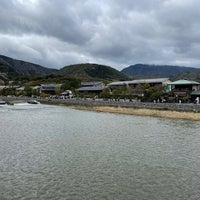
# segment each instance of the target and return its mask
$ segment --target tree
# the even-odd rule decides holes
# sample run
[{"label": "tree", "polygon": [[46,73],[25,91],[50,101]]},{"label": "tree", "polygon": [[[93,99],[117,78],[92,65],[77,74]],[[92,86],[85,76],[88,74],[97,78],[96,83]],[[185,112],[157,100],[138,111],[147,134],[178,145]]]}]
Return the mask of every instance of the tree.
[{"label": "tree", "polygon": [[27,96],[32,96],[32,88],[28,86],[25,86],[24,91],[24,95]]},{"label": "tree", "polygon": [[101,92],[100,97],[105,98],[110,98],[110,89],[108,88],[106,88]]},{"label": "tree", "polygon": [[56,86],[55,91],[56,95],[59,95],[61,91],[61,87],[60,86]]}]

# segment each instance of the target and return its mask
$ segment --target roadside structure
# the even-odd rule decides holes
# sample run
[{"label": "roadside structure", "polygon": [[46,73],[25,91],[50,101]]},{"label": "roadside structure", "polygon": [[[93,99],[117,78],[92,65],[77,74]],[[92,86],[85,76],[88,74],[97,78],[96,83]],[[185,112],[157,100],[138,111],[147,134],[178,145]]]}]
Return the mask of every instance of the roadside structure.
[{"label": "roadside structure", "polygon": [[107,85],[108,86],[110,87],[115,86],[120,86],[124,85],[131,86],[135,87],[140,84],[146,84],[144,83],[148,84],[153,87],[159,85],[164,86],[162,85],[166,85],[171,82],[169,79],[170,78],[156,78],[154,79],[141,79],[137,80],[125,81],[112,82]]},{"label": "roadside structure", "polygon": [[73,94],[71,90],[65,90],[65,91],[61,93],[61,98],[65,99],[70,98],[74,97],[73,96]]},{"label": "roadside structure", "polygon": [[81,87],[77,89],[77,92],[85,94],[93,94],[97,95],[101,93],[104,89],[105,88],[105,84],[101,81],[97,82],[81,82]]},{"label": "roadside structure", "polygon": [[172,82],[168,84],[170,86],[171,90],[173,93],[177,98],[182,97],[186,97],[191,98],[193,95],[192,101],[194,97],[195,98],[199,96],[200,98],[200,84],[199,82],[188,80],[186,80],[182,79],[184,80],[179,80]]},{"label": "roadside structure", "polygon": [[56,94],[57,91],[55,90],[60,90],[61,86],[63,85],[61,84],[42,84],[40,88],[40,93],[43,93],[52,95]]},{"label": "roadside structure", "polygon": [[150,87],[156,88],[160,88],[168,85],[171,81],[170,82],[169,78],[157,78],[153,79],[141,79],[128,81],[124,81],[112,82],[107,85],[109,88],[111,92],[111,93],[116,90],[125,90],[129,92],[129,94],[137,96],[143,96],[144,94],[143,95],[144,90],[142,88],[145,84],[149,86]]}]

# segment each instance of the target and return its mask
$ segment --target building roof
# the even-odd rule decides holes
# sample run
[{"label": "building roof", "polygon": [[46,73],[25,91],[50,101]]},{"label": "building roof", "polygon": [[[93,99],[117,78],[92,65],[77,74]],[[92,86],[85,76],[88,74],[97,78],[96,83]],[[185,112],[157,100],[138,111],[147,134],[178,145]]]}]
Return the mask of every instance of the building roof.
[{"label": "building roof", "polygon": [[182,79],[184,80],[179,80],[169,83],[169,85],[200,85],[200,83],[198,82],[187,80]]},{"label": "building roof", "polygon": [[156,78],[154,79],[143,79],[128,81],[121,81],[109,83],[108,86],[114,86],[121,85],[136,84],[151,83],[157,83],[170,82],[169,78]]},{"label": "building roof", "polygon": [[40,86],[34,86],[33,89],[40,89],[42,87]]},{"label": "building roof", "polygon": [[60,94],[64,95],[68,95],[72,94],[72,91],[70,90],[66,90]]},{"label": "building roof", "polygon": [[25,89],[25,87],[24,86],[16,88],[17,91],[21,91]]},{"label": "building roof", "polygon": [[61,84],[56,84],[52,83],[50,84],[41,84],[42,87],[61,87],[63,85]]},{"label": "building roof", "polygon": [[103,82],[101,81],[97,82],[81,82],[81,86],[85,87],[90,86],[95,86],[103,84]]},{"label": "building roof", "polygon": [[101,86],[93,86],[91,87],[82,87],[76,90],[80,92],[89,91],[101,91],[105,88]]},{"label": "building roof", "polygon": [[0,85],[0,89],[4,89],[13,88],[18,88],[20,86],[14,85]]}]

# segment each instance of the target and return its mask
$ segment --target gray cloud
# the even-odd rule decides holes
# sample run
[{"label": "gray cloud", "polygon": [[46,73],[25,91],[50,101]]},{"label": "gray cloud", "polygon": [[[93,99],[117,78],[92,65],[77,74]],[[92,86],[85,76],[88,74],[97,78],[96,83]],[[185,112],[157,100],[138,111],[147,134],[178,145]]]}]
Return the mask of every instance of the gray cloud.
[{"label": "gray cloud", "polygon": [[33,62],[49,67],[60,68],[65,65],[86,62],[93,62],[110,65],[118,69],[122,69],[128,65],[138,63],[161,64],[175,64],[196,67],[200,67],[200,14],[199,9],[200,5],[200,1],[196,0],[123,0],[125,1],[117,0],[49,0],[0,0],[0,53],[8,56]]}]

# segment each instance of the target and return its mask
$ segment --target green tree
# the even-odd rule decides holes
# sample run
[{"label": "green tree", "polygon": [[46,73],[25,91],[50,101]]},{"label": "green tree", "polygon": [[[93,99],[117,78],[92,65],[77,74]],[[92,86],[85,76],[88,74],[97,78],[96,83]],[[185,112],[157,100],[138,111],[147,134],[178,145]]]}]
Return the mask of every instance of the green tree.
[{"label": "green tree", "polygon": [[32,96],[32,88],[28,86],[25,86],[24,91],[24,95],[27,96]]},{"label": "green tree", "polygon": [[55,91],[56,95],[59,95],[61,92],[61,87],[60,86],[56,86]]},{"label": "green tree", "polygon": [[110,89],[108,88],[106,88],[101,92],[100,97],[103,98],[110,98],[111,94],[110,93]]}]

